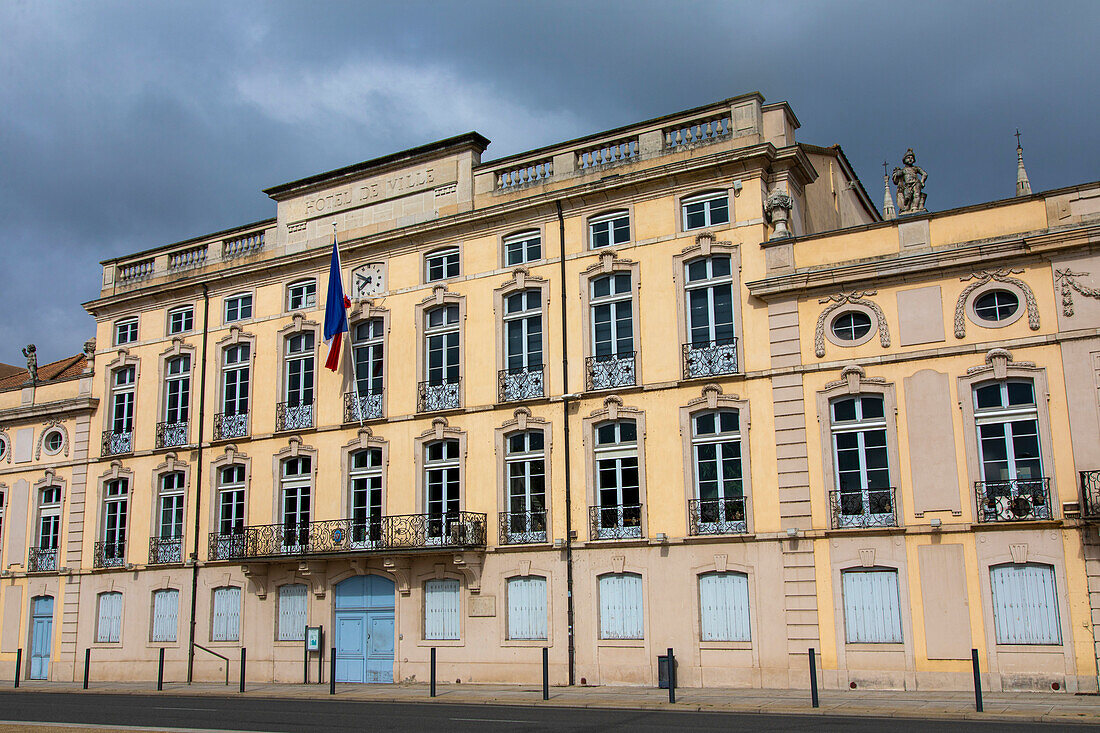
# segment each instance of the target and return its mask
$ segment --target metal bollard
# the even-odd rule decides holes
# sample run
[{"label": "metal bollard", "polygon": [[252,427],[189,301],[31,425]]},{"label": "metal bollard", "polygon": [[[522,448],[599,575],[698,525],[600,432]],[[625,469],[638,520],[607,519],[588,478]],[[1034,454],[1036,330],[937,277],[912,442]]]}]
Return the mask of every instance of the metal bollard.
[{"label": "metal bollard", "polygon": [[812,708],[819,708],[819,700],[815,652],[814,648],[809,648],[808,652],[809,658],[809,663],[810,683]]},{"label": "metal bollard", "polygon": [[83,682],[83,689],[87,690],[89,686],[90,662],[91,648],[86,648]]},{"label": "metal bollard", "polygon": [[667,665],[668,681],[669,703],[675,703],[675,690],[676,686],[675,669],[675,662],[673,648],[667,648]]},{"label": "metal bollard", "polygon": [[20,674],[22,658],[22,648],[18,648],[17,652],[14,679],[14,688],[18,688],[20,683]]},{"label": "metal bollard", "polygon": [[161,647],[159,651],[158,673],[157,688],[158,691],[163,691],[163,686],[164,660],[165,654],[165,648]]},{"label": "metal bollard", "polygon": [[335,695],[336,691],[336,649],[334,646],[331,650],[330,665],[330,680],[329,685],[330,689],[329,691],[330,695]]},{"label": "metal bollard", "polygon": [[984,712],[981,688],[981,682],[978,649],[972,649],[972,658],[975,698],[976,712]]},{"label": "metal bollard", "polygon": [[245,693],[246,683],[246,648],[242,647],[241,649],[240,670],[240,675],[239,690],[241,693]]},{"label": "metal bollard", "polygon": [[436,697],[436,648],[432,647],[430,651],[430,697]]},{"label": "metal bollard", "polygon": [[548,648],[544,647],[542,650],[543,684],[543,699],[544,701],[549,699],[549,680],[548,657]]}]

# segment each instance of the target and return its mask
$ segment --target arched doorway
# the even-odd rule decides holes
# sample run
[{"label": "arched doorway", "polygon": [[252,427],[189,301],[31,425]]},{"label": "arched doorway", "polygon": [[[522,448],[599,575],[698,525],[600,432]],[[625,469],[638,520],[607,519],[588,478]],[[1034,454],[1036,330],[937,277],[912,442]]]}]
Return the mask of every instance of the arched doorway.
[{"label": "arched doorway", "polygon": [[336,682],[380,683],[393,681],[393,667],[395,640],[395,586],[393,581],[377,575],[350,577],[335,586]]}]

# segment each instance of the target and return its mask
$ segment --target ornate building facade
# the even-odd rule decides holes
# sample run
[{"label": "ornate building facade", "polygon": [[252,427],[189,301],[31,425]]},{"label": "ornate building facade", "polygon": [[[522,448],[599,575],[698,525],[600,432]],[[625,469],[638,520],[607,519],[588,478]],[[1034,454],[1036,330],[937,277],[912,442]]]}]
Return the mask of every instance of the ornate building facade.
[{"label": "ornate building facade", "polygon": [[[250,679],[300,681],[306,627],[323,626],[340,682],[426,680],[431,647],[444,680],[526,682],[537,679],[546,646],[554,684],[656,684],[659,653],[675,647],[680,685],[808,687],[807,649],[816,650],[826,687],[967,688],[973,647],[991,689],[1097,690],[1097,516],[1100,454],[1100,183],[939,212],[914,209],[883,221],[839,148],[798,143],[792,109],[752,94],[483,164],[488,139],[472,133],[268,189],[275,218],[105,262],[101,296],[85,305],[98,322],[95,344],[64,380],[20,375],[1,394],[0,668],[8,675],[21,648],[24,675],[64,681],[79,677],[89,648],[95,679],[151,679],[163,647],[168,679],[218,679],[247,647]],[[336,374],[323,369],[324,293],[335,231],[349,295],[350,345]]]}]

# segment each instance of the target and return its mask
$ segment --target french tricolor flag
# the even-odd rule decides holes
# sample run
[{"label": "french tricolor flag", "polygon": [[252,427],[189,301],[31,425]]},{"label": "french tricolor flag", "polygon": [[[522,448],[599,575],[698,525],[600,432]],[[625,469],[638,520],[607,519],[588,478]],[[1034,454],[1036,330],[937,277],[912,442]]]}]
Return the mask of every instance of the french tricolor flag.
[{"label": "french tricolor flag", "polygon": [[341,269],[336,237],[334,232],[334,238],[329,277],[324,326],[324,341],[330,345],[325,365],[330,371],[336,371],[339,365],[343,335],[349,331],[349,327],[346,310],[351,304],[350,300],[345,296],[342,284]]}]

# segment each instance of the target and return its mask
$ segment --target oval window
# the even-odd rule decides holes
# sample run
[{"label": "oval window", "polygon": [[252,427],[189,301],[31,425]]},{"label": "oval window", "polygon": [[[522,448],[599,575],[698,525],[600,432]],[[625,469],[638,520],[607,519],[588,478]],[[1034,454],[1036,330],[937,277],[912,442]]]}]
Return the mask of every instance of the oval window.
[{"label": "oval window", "polygon": [[858,341],[869,333],[872,328],[872,323],[870,318],[867,314],[860,311],[850,311],[841,314],[832,321],[831,329],[833,334],[838,340],[850,342]]},{"label": "oval window", "polygon": [[55,430],[47,434],[45,438],[45,450],[50,454],[56,454],[61,450],[63,443],[63,437],[60,431]]},{"label": "oval window", "polygon": [[985,321],[997,322],[1005,320],[1013,316],[1019,308],[1019,297],[1014,293],[1007,290],[993,290],[980,295],[974,302],[973,308],[976,316]]},{"label": "oval window", "polygon": [[8,451],[8,447],[7,440],[1,437],[0,438],[0,460],[6,459]]}]

